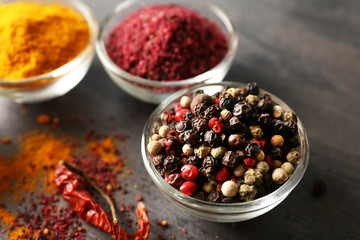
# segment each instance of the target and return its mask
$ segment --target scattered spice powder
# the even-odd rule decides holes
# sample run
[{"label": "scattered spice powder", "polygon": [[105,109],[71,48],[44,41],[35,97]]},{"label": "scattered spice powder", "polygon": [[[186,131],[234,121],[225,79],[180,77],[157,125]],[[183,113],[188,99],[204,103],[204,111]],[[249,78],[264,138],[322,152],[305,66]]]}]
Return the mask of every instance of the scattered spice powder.
[{"label": "scattered spice powder", "polygon": [[[0,195],[2,200],[6,200],[9,205],[16,207],[16,214],[8,210],[5,205],[0,202],[0,225],[3,229],[0,234],[7,234],[9,239],[31,239],[39,235],[45,239],[63,239],[71,238],[79,240],[86,238],[86,232],[82,226],[82,222],[73,209],[69,206],[59,206],[60,195],[53,182],[55,169],[58,164],[59,160],[65,160],[77,165],[93,181],[114,200],[112,193],[117,190],[125,190],[126,184],[122,187],[117,177],[119,173],[123,172],[123,165],[121,153],[115,145],[113,138],[104,136],[97,140],[90,141],[83,147],[71,137],[56,137],[49,133],[31,132],[20,138],[20,153],[12,157],[0,157]],[[134,211],[134,207],[131,203],[127,208],[123,203],[121,209],[125,216],[125,221],[128,227],[131,227],[130,211]],[[38,192],[39,182],[43,185],[44,189]]]},{"label": "scattered spice powder", "polygon": [[197,12],[180,6],[171,4],[172,5],[155,5],[143,8],[137,11],[129,16],[117,26],[113,30],[106,44],[107,53],[114,62],[122,69],[136,76],[154,80],[167,80],[172,81],[190,78],[200,74],[216,66],[225,57],[228,47],[228,43],[226,38],[217,25],[202,16]]},{"label": "scattered spice powder", "polygon": [[19,1],[19,2],[0,4],[0,39],[1,43],[0,50],[0,78],[9,81],[15,82],[21,79],[35,76],[46,73],[58,68],[75,58],[86,46],[90,37],[90,31],[88,25],[80,14],[74,10],[66,6],[59,4],[43,4]]}]

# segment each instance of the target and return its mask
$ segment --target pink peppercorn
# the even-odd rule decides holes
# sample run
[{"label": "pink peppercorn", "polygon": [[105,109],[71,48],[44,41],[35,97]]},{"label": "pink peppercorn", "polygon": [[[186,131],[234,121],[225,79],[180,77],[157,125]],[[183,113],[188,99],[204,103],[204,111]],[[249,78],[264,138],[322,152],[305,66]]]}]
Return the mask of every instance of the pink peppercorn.
[{"label": "pink peppercorn", "polygon": [[257,160],[253,158],[245,158],[244,161],[245,167],[250,168],[254,168],[256,166]]},{"label": "pink peppercorn", "polygon": [[181,121],[183,120],[183,116],[185,112],[190,112],[190,110],[188,109],[182,109],[178,110],[175,114],[175,120],[177,121]]},{"label": "pink peppercorn", "polygon": [[229,169],[226,167],[224,166],[220,168],[216,173],[216,180],[223,182],[227,180],[228,180],[231,175],[231,173]]},{"label": "pink peppercorn", "polygon": [[185,181],[180,187],[180,191],[185,194],[189,196],[190,196],[196,192],[198,188],[198,184],[197,186],[196,182],[192,181]]},{"label": "pink peppercorn", "polygon": [[181,171],[181,175],[183,179],[188,180],[193,180],[197,177],[199,172],[197,167],[193,165],[187,164],[183,166],[182,165]]},{"label": "pink peppercorn", "polygon": [[183,108],[180,103],[179,103],[175,105],[174,110],[176,112],[180,111],[182,108],[183,110]]},{"label": "pink peppercorn", "polygon": [[173,81],[190,78],[198,75],[216,66],[225,57],[228,47],[228,42],[225,36],[217,26],[196,12],[174,4],[167,5],[155,5],[143,8],[130,15],[117,26],[112,31],[106,44],[106,49],[109,56],[119,67],[133,75],[154,80],[169,80]]}]

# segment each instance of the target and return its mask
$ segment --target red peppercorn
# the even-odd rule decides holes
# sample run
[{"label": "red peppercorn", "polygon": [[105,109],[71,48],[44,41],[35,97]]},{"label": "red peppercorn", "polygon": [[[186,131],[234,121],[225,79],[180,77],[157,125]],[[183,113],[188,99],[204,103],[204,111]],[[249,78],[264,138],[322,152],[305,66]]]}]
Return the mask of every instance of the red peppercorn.
[{"label": "red peppercorn", "polygon": [[181,176],[186,180],[193,180],[197,177],[199,172],[197,167],[193,165],[187,164],[183,166],[182,165],[181,172]]},{"label": "red peppercorn", "polygon": [[212,118],[211,120],[210,118],[209,125],[210,129],[211,129],[215,132],[219,133],[221,132],[224,125],[220,122],[218,118]]},{"label": "red peppercorn", "polygon": [[218,105],[219,105],[219,102],[220,98],[218,98],[215,100],[215,104]]},{"label": "red peppercorn", "polygon": [[189,196],[190,196],[196,192],[198,188],[198,186],[195,181],[185,181],[180,187],[180,191],[185,194]]},{"label": "red peppercorn", "polygon": [[182,178],[180,173],[173,173],[175,174],[171,174],[165,177],[165,180],[166,182],[174,187],[177,187],[181,185],[184,181]]},{"label": "red peppercorn", "polygon": [[183,108],[180,103],[179,103],[175,105],[174,110],[176,112],[180,111],[182,108],[183,110]]},{"label": "red peppercorn", "polygon": [[229,169],[226,167],[224,166],[222,167],[217,171],[216,176],[216,180],[223,182],[227,180],[228,180],[231,175],[231,173]]},{"label": "red peppercorn", "polygon": [[217,118],[211,118],[208,124],[209,124],[209,128],[212,129],[215,123],[219,121]]},{"label": "red peppercorn", "polygon": [[256,166],[257,160],[253,158],[248,158],[250,157],[244,159],[244,161],[245,167],[250,168],[254,168]]},{"label": "red peppercorn", "polygon": [[190,112],[190,110],[188,109],[181,109],[175,113],[175,120],[177,121],[181,121],[183,120],[183,116],[185,112]]},{"label": "red peppercorn", "polygon": [[257,139],[256,139],[253,141],[259,145],[261,150],[264,150],[265,144],[265,139],[264,138],[259,140]]}]

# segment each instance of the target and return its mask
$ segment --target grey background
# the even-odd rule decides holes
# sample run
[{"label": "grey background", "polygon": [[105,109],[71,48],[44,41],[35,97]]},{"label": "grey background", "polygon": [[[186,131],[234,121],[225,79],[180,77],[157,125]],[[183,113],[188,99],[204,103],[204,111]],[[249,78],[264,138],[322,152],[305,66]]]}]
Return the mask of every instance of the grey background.
[{"label": "grey background", "polygon": [[[360,2],[356,0],[304,0],[300,1],[290,0],[218,0],[214,2],[225,10],[231,17],[239,34],[239,46],[236,58],[226,80],[243,82],[256,81],[263,88],[275,94],[288,103],[300,117],[308,133],[311,151],[308,169],[303,179],[291,194],[277,207],[263,216],[236,225],[212,223],[196,219],[176,208],[165,199],[153,183],[143,167],[140,152],[140,142],[142,129],[148,117],[155,107],[132,98],[117,87],[109,78],[96,58],[84,80],[73,90],[64,96],[44,103],[22,106],[0,97],[0,137],[9,136],[15,139],[26,131],[44,128],[35,123],[36,116],[41,113],[57,114],[64,118],[80,114],[94,121],[82,121],[75,127],[64,125],[61,130],[67,134],[83,136],[89,128],[94,128],[96,132],[111,134],[115,128],[117,132],[127,133],[130,137],[121,148],[128,160],[138,184],[145,183],[146,187],[131,191],[127,196],[117,198],[117,207],[121,201],[135,202],[133,195],[140,192],[144,197],[152,226],[150,239],[158,239],[158,234],[169,240],[174,235],[179,239],[221,239],[356,239],[360,232],[360,190],[359,165],[360,104]],[[86,0],[99,21],[120,1],[113,0]],[[327,182],[327,193],[321,198],[316,198],[310,195],[314,180],[322,178]],[[110,239],[110,237],[90,227],[88,239]],[[0,146],[0,154],[16,153],[18,145],[16,141],[10,146]],[[168,220],[170,227],[164,231],[156,224],[155,219]],[[27,112],[26,116],[21,113],[24,108]],[[187,235],[183,234],[183,229],[188,231]]]}]

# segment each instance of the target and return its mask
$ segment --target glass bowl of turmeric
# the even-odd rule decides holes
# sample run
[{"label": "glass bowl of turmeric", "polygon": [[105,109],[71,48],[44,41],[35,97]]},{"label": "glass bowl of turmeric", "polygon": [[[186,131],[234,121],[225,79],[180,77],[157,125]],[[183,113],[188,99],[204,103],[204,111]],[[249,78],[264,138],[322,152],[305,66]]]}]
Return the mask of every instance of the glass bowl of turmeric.
[{"label": "glass bowl of turmeric", "polygon": [[73,89],[84,77],[89,68],[95,53],[95,43],[98,30],[98,25],[90,8],[79,0],[36,0],[26,1],[6,1],[0,4],[0,39],[2,43],[0,47],[0,94],[19,103],[34,103],[44,101],[61,96]]},{"label": "glass bowl of turmeric", "polygon": [[228,15],[216,5],[204,0],[127,0],[121,2],[109,16],[100,24],[100,32],[96,44],[97,54],[110,78],[124,91],[136,98],[149,103],[159,104],[174,92],[200,83],[217,83],[222,81],[230,68],[237,50],[238,42],[236,31]]}]

